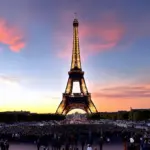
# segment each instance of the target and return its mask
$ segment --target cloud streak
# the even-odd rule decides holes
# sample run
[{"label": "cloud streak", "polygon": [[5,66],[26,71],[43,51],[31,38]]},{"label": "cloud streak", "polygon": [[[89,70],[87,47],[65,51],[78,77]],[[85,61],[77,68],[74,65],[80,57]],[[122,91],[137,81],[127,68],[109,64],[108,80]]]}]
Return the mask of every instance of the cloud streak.
[{"label": "cloud streak", "polygon": [[0,75],[0,83],[5,84],[18,84],[20,82],[18,78],[4,75]]},{"label": "cloud streak", "polygon": [[150,84],[125,84],[124,82],[124,86],[122,83],[118,84],[117,83],[107,87],[101,87],[101,85],[97,83],[93,84],[95,85],[89,84],[89,89],[91,89],[92,97],[92,101],[93,99],[94,103],[99,111],[113,111],[124,110],[128,110],[131,108],[129,107],[138,108],[149,108],[150,104]]},{"label": "cloud streak", "polygon": [[13,26],[8,25],[7,21],[1,18],[0,19],[0,43],[8,45],[11,51],[16,52],[18,52],[25,47],[25,44],[23,35],[19,29]]},{"label": "cloud streak", "polygon": [[101,97],[110,98],[118,98],[116,99],[121,98],[150,98],[150,86],[148,85],[142,86],[142,85],[140,86],[121,86],[109,88],[107,88],[99,90],[99,93],[98,91],[93,93],[93,95],[96,99],[98,97],[101,98],[99,97],[103,98]]}]

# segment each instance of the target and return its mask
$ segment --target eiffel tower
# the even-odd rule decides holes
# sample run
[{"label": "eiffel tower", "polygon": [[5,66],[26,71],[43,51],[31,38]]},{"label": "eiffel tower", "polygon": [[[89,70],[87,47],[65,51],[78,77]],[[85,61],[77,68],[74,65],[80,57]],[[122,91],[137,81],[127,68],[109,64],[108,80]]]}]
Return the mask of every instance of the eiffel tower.
[{"label": "eiffel tower", "polygon": [[[79,39],[78,34],[78,29],[79,23],[77,19],[75,18],[73,22],[73,43],[72,58],[71,67],[69,73],[68,71],[69,76],[65,92],[63,94],[62,100],[56,111],[57,114],[66,114],[73,109],[81,109],[90,114],[91,113],[96,113],[97,111],[97,110],[94,104],[91,99],[91,95],[88,91],[85,81],[84,76],[84,72],[82,71],[80,55]],[[73,83],[75,82],[79,82],[80,89],[80,93],[72,93],[73,89]]]}]

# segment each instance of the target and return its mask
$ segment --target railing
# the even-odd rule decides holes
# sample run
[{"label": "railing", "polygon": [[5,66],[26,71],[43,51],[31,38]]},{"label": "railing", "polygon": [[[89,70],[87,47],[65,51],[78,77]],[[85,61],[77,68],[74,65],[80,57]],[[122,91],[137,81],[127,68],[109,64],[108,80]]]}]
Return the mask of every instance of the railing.
[{"label": "railing", "polygon": [[87,96],[87,94],[81,93],[73,93],[72,92],[71,97],[82,97]]}]

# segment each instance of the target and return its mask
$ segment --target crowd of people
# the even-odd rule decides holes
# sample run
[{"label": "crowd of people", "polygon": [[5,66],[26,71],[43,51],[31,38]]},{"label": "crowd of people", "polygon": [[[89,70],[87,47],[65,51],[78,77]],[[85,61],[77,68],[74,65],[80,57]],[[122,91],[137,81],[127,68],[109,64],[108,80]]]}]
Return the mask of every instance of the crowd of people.
[{"label": "crowd of people", "polygon": [[[11,142],[21,142],[34,143],[37,145],[37,149],[39,150],[41,146],[45,147],[45,148],[49,146],[49,145],[55,150],[55,149],[60,150],[62,147],[66,150],[72,149],[76,149],[80,146],[83,149],[89,145],[93,147],[98,146],[100,150],[104,149],[103,148],[103,145],[110,143],[111,144],[116,143],[126,143],[126,147],[130,148],[131,147],[139,147],[143,148],[142,150],[146,147],[148,147],[149,141],[150,143],[148,136],[149,133],[142,130],[128,129],[126,129],[110,125],[91,125],[86,125],[42,125],[44,126],[36,125],[32,126],[28,125],[14,126],[1,127],[0,130],[0,135],[2,139],[6,139],[10,141]],[[1,144],[2,150],[6,150],[10,147],[8,145],[5,140],[1,140]],[[6,145],[7,145],[7,149],[6,149]]]},{"label": "crowd of people", "polygon": [[46,150],[49,146],[54,150],[60,150],[62,149],[67,150],[71,150],[69,149],[75,150],[79,149],[79,146],[83,150],[87,149],[88,150],[93,150],[97,148],[99,150],[103,150],[103,147],[108,144],[124,144],[125,150],[150,150],[150,142],[149,131],[141,129],[119,127],[115,125],[111,124],[106,121],[106,122],[95,124],[90,123],[84,119],[82,123],[78,117],[75,119],[68,119],[60,123],[56,121],[45,122],[23,123],[4,125],[0,126],[0,139],[1,137],[0,144],[1,150],[9,150],[9,145],[8,141],[11,142],[20,142],[36,144],[38,150],[42,147]]}]

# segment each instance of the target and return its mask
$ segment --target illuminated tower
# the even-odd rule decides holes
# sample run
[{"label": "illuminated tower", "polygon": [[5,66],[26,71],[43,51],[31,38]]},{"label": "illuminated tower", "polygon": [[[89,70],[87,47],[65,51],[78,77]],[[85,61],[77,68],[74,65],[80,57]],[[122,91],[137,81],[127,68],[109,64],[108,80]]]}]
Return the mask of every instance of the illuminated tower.
[{"label": "illuminated tower", "polygon": [[[69,76],[66,88],[64,93],[63,94],[62,100],[56,111],[57,114],[66,114],[73,109],[77,109],[78,108],[83,110],[88,113],[96,113],[97,111],[96,106],[95,108],[94,104],[91,99],[91,95],[88,91],[85,81],[84,76],[84,72],[82,71],[80,53],[79,38],[78,33],[78,29],[79,23],[77,19],[74,19],[73,24],[73,43],[72,56],[71,67],[69,73],[68,71]],[[79,82],[80,89],[80,93],[72,93],[73,87],[73,83],[75,82]]]}]

